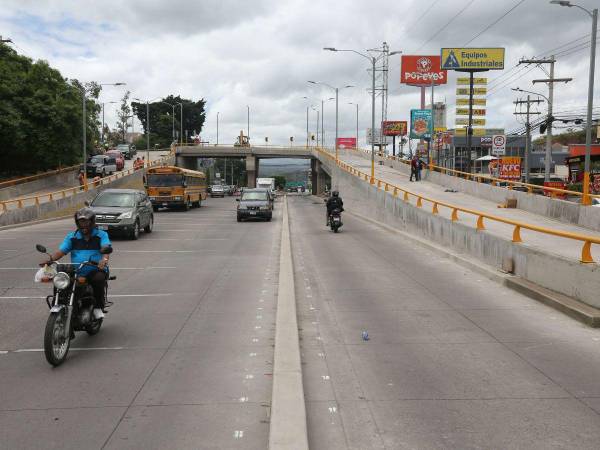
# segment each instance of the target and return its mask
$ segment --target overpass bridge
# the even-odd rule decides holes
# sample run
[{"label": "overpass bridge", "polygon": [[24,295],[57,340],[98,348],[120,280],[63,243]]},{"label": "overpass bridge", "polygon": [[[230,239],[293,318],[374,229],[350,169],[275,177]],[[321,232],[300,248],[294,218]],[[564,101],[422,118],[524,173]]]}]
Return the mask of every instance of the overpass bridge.
[{"label": "overpass bridge", "polygon": [[306,159],[311,159],[311,167],[313,194],[319,194],[323,192],[326,183],[330,182],[330,170],[329,165],[322,165],[319,154],[314,147],[292,146],[285,147],[273,146],[239,146],[211,145],[190,145],[175,147],[176,162],[178,166],[195,170],[198,166],[196,161],[200,158],[228,158],[245,159],[248,187],[255,187],[261,159],[285,158]]}]

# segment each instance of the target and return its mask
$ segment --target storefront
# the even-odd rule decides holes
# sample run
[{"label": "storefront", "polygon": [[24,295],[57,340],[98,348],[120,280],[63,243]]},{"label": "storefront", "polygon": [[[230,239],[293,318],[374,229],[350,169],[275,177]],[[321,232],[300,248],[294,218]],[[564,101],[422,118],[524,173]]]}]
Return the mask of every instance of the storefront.
[{"label": "storefront", "polygon": [[[569,172],[569,179],[570,183],[579,183],[583,181],[585,154],[585,144],[571,144],[569,147],[569,157],[567,157],[565,161],[568,166]],[[593,193],[600,193],[600,144],[592,144],[591,148],[590,163],[590,180],[592,185],[591,188]]]}]

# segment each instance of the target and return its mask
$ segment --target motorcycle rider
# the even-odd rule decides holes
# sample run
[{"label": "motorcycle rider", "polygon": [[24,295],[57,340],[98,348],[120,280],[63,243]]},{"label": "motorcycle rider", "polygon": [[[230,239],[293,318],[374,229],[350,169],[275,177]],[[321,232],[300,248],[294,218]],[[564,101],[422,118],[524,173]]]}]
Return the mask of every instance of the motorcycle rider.
[{"label": "motorcycle rider", "polygon": [[71,262],[76,265],[89,261],[97,262],[97,266],[85,265],[79,270],[78,275],[86,278],[93,290],[95,301],[94,316],[97,320],[104,317],[105,293],[105,285],[108,274],[108,268],[109,254],[100,254],[100,248],[111,245],[108,233],[97,228],[95,221],[96,216],[92,209],[85,207],[75,213],[74,218],[77,230],[67,234],[58,251],[53,254],[50,261],[44,261],[41,266],[58,260],[67,254],[71,253]]},{"label": "motorcycle rider", "polygon": [[333,190],[329,198],[326,203],[327,213],[327,218],[326,216],[327,221],[326,226],[329,226],[330,222],[330,217],[333,210],[338,209],[343,212],[343,203],[342,199],[339,195],[339,193],[337,190]]}]

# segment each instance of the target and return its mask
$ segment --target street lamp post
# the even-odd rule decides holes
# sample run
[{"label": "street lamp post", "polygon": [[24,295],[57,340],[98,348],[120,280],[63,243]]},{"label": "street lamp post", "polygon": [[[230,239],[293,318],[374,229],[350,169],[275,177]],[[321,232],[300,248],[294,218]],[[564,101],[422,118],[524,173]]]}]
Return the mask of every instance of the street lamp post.
[{"label": "street lamp post", "polygon": [[348,104],[357,106],[356,107],[356,149],[358,149],[358,141],[359,123],[359,105],[360,104],[356,103],[349,102]]},{"label": "street lamp post", "polygon": [[575,7],[582,10],[588,14],[592,19],[591,48],[590,55],[589,78],[588,92],[587,111],[586,138],[586,144],[584,168],[583,192],[582,205],[591,205],[591,199],[589,195],[590,176],[591,156],[591,143],[592,121],[593,99],[595,61],[596,45],[598,9],[596,8],[590,11],[578,5],[573,4],[569,1],[557,0],[550,1],[550,3],[568,7]]},{"label": "street lamp post", "polygon": [[217,112],[216,123],[216,144],[218,147],[219,141],[219,112]]},{"label": "street lamp post", "polygon": [[[82,85],[80,92],[82,96],[82,131],[83,139],[82,143],[83,151],[83,160],[84,184],[87,190],[87,170],[86,166],[87,158],[87,149],[86,145],[87,137],[86,128],[87,130],[86,117],[86,88]],[[118,82],[116,83],[100,83],[99,86],[121,86],[127,83]]]},{"label": "street lamp post", "polygon": [[347,85],[340,88],[338,87],[334,87],[326,83],[318,81],[307,81],[312,84],[321,84],[330,88],[335,91],[336,106],[335,133],[335,151],[336,165],[339,159],[338,152],[338,104],[339,90],[342,89],[355,87],[351,85]]},{"label": "street lamp post", "polygon": [[105,104],[113,104],[118,102],[112,101],[110,102],[103,102],[102,105],[102,124],[101,139],[103,147],[104,147],[104,138],[105,118]]},{"label": "street lamp post", "polygon": [[[326,47],[322,49],[324,50],[336,52],[351,52],[359,55],[370,61],[372,66],[372,104],[371,137],[371,172],[370,183],[373,184],[374,180],[375,167],[374,158],[375,153],[374,148],[374,139],[373,139],[375,131],[375,80],[376,64],[380,57],[366,55],[355,50],[347,49],[338,49],[331,47]],[[400,51],[389,52],[388,56],[403,53]],[[336,143],[336,151],[337,149],[337,141]]]},{"label": "street lamp post", "polygon": [[250,108],[248,104],[247,107],[247,131],[248,145],[250,141]]},{"label": "street lamp post", "polygon": [[316,128],[316,144],[314,145],[318,146],[319,138],[319,110],[313,106],[311,106],[311,110],[312,109],[317,113]]}]

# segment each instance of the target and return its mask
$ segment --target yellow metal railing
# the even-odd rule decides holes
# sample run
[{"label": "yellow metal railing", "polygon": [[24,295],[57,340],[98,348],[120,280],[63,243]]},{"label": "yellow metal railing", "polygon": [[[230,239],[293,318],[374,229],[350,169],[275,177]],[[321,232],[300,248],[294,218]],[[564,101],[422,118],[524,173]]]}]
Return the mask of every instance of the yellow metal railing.
[{"label": "yellow metal railing", "polygon": [[[522,182],[502,179],[479,173],[470,173],[431,164],[429,164],[429,170],[470,180],[476,182],[482,183],[486,181],[495,186],[499,186],[500,182],[506,184],[509,191],[517,187],[522,187],[526,188],[528,193],[532,194],[536,191],[549,192],[551,197],[564,196],[583,197],[583,193],[559,188],[549,187]],[[380,154],[378,154],[379,157],[399,162],[404,164],[410,166],[410,161],[398,157]],[[600,195],[596,194],[589,194],[590,198],[596,198],[600,199]],[[364,153],[370,155],[370,152],[360,149]]]},{"label": "yellow metal railing", "polygon": [[[117,179],[119,179],[129,175],[140,169],[131,168],[123,171],[117,172],[112,175],[102,178],[95,182],[89,180],[87,184],[71,187],[53,192],[35,195],[2,201],[0,201],[0,211],[7,211],[9,205],[15,205],[17,209],[25,207],[25,203],[32,201],[34,205],[39,205],[41,200],[52,201],[61,198],[66,198],[68,193],[71,195],[81,191],[85,191],[98,186],[107,184]],[[166,156],[162,158],[146,163],[145,167],[150,167],[161,164],[166,160]]]},{"label": "yellow metal railing", "polygon": [[76,170],[80,166],[75,165],[73,166],[63,167],[58,169],[46,172],[24,177],[8,180],[0,183],[0,189],[2,189],[13,186],[41,179],[46,177],[68,172]]},{"label": "yellow metal railing", "polygon": [[[415,207],[423,208],[423,202],[429,202],[432,206],[431,214],[438,214],[440,206],[451,210],[451,221],[459,221],[459,213],[465,213],[476,217],[476,230],[485,230],[485,219],[513,226],[512,243],[522,243],[521,230],[528,230],[544,234],[568,239],[583,242],[581,253],[580,262],[585,263],[594,263],[591,251],[592,244],[600,244],[600,238],[598,237],[548,228],[506,218],[437,200],[400,187],[375,177],[373,185],[379,189],[383,188],[387,192],[392,192],[393,197],[403,196],[403,201],[410,203],[411,198],[416,199]],[[370,182],[370,176],[351,165],[343,162],[338,159],[337,164],[340,168],[366,182]],[[336,163],[335,156],[320,148],[315,149]]]}]

